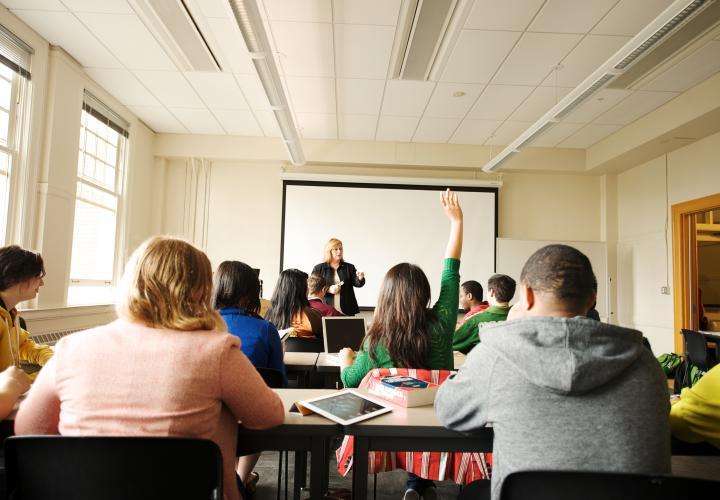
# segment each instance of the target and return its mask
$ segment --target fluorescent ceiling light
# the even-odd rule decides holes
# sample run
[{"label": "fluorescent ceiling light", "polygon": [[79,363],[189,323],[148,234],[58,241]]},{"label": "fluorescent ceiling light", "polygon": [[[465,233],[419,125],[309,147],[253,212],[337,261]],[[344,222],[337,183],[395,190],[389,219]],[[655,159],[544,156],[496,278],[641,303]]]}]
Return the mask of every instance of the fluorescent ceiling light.
[{"label": "fluorescent ceiling light", "polygon": [[612,56],[602,65],[497,155],[481,168],[486,172],[495,171],[512,156],[569,113],[594,93],[622,74],[643,56],[654,48],[663,39],[683,25],[715,0],[677,0]]},{"label": "fluorescent ceiling light", "polygon": [[282,82],[277,68],[257,5],[256,0],[228,0],[237,23],[240,29],[267,97],[273,109],[286,148],[294,165],[304,165],[305,159],[299,135],[291,113],[289,103],[282,86]]},{"label": "fluorescent ceiling light", "polygon": [[222,71],[219,64],[183,0],[129,0],[135,11],[179,69],[183,71],[198,71],[213,72]]}]

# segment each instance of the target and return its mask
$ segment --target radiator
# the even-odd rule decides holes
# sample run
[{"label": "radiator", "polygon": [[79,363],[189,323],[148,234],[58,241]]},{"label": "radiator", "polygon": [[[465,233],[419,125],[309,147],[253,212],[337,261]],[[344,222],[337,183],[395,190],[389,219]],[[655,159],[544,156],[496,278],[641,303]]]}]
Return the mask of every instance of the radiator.
[{"label": "radiator", "polygon": [[54,345],[63,337],[70,334],[90,328],[91,327],[85,328],[79,328],[52,332],[39,334],[31,334],[31,338],[35,343],[47,345]]}]

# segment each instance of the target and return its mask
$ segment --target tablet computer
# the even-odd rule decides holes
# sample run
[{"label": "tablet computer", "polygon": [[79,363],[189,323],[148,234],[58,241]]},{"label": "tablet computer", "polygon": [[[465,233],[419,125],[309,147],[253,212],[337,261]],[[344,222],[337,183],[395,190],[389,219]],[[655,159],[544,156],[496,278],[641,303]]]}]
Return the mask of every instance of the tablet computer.
[{"label": "tablet computer", "polygon": [[392,411],[392,408],[385,403],[350,390],[344,390],[332,394],[306,400],[300,401],[302,405],[329,419],[344,425],[356,423]]}]

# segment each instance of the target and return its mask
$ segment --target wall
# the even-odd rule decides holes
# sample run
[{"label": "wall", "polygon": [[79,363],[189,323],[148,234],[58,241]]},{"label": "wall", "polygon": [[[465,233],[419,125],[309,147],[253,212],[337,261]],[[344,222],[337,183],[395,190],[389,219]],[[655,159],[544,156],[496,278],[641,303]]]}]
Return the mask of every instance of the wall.
[{"label": "wall", "polygon": [[667,222],[671,205],[717,193],[720,185],[720,132],[685,147],[667,154],[667,193],[665,155],[617,175],[617,215],[618,219],[617,268],[618,283],[617,289],[618,323],[639,329],[649,338],[655,353],[673,352],[673,301],[671,296],[660,294],[660,286],[672,285],[672,259],[670,226]]}]

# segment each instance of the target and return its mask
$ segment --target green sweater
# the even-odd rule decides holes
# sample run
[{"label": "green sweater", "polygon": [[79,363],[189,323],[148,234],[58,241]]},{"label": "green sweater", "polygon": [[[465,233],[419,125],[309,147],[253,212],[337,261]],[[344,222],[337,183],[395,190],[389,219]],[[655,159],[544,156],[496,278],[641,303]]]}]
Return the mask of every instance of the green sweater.
[{"label": "green sweater", "polygon": [[480,342],[479,337],[479,323],[505,321],[511,306],[490,306],[482,312],[472,317],[463,323],[455,332],[453,338],[453,350],[459,351],[466,354],[476,345]]},{"label": "green sweater", "polygon": [[[454,366],[452,346],[452,337],[456,322],[458,308],[460,276],[459,272],[460,260],[448,258],[443,261],[443,268],[441,280],[440,296],[433,308],[439,320],[430,326],[430,349],[427,355],[427,368],[432,369],[445,369],[452,370]],[[367,338],[351,366],[344,368],[341,372],[341,381],[345,387],[358,387],[364,376],[374,368],[386,368],[397,367],[386,348],[382,345],[378,344],[375,351],[375,363],[370,357],[367,350],[369,341]]]}]

